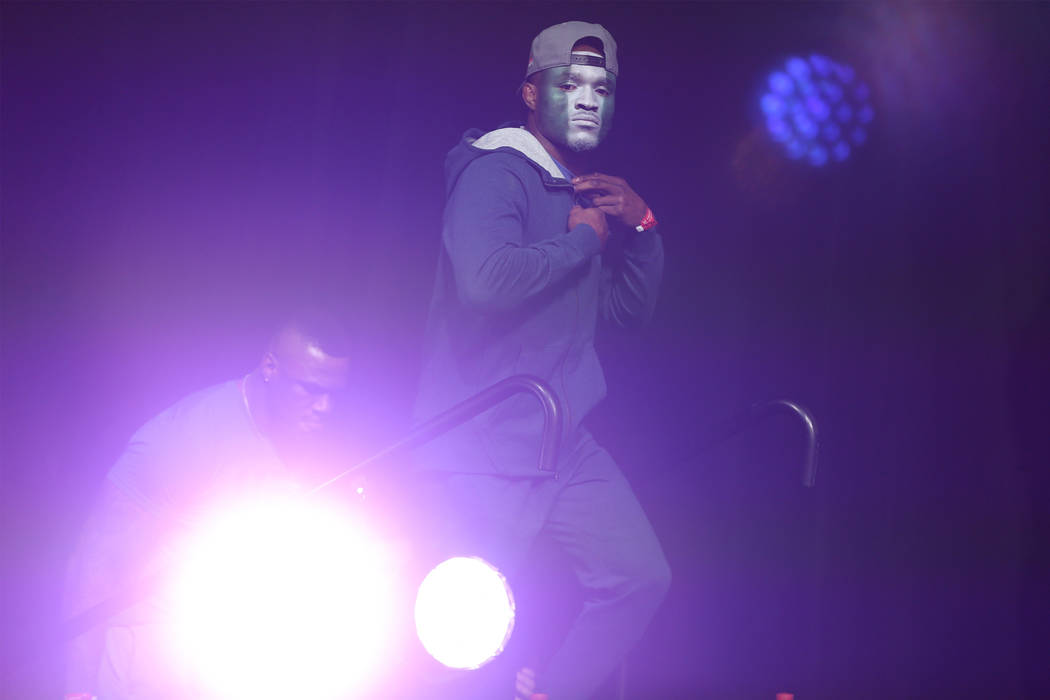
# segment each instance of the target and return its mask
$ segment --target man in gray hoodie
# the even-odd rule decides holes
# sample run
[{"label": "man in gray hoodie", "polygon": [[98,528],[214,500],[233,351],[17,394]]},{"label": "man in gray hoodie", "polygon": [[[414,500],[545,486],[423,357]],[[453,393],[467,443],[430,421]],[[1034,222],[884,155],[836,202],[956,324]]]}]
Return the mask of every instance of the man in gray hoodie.
[{"label": "man in gray hoodie", "polygon": [[463,553],[484,556],[512,577],[534,538],[549,536],[572,559],[575,575],[587,594],[583,609],[533,689],[555,700],[590,697],[641,634],[666,593],[671,574],[654,531],[618,466],[585,427],[585,416],[605,396],[605,380],[593,342],[599,319],[629,328],[647,322],[654,308],[663,267],[662,239],[651,210],[623,179],[589,171],[588,158],[611,128],[619,70],[614,39],[601,25],[568,21],[544,30],[534,39],[521,95],[527,109],[526,125],[487,132],[469,131],[446,158],[447,196],[437,277],[429,314],[417,417],[428,417],[511,375],[532,374],[550,385],[563,403],[563,440],[555,473],[537,470],[543,416],[533,398],[521,396],[505,402],[429,445],[420,456],[455,516],[450,537]]}]

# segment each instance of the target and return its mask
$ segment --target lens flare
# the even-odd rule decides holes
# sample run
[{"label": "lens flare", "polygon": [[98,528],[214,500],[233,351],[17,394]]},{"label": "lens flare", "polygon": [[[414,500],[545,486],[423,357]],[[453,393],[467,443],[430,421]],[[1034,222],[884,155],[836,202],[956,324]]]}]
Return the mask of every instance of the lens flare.
[{"label": "lens flare", "polygon": [[415,607],[416,631],[424,648],[438,661],[448,667],[459,669],[477,669],[501,653],[513,630],[515,609],[512,593],[505,579],[496,568],[479,558],[457,557],[441,563],[428,574],[420,586]]},{"label": "lens flare", "polygon": [[171,647],[177,666],[212,698],[336,698],[360,692],[378,676],[393,643],[393,568],[377,542],[343,510],[311,499],[274,494],[228,505],[215,517],[207,519],[182,548],[183,560],[169,592],[172,616]]}]

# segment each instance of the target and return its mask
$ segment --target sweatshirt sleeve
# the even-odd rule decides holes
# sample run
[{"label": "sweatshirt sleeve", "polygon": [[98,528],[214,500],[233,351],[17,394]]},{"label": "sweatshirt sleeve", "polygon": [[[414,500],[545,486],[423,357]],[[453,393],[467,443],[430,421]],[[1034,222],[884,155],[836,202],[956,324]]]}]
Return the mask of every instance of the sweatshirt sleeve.
[{"label": "sweatshirt sleeve", "polygon": [[525,188],[505,159],[494,154],[478,158],[466,167],[450,195],[445,214],[443,243],[452,264],[458,296],[463,304],[482,311],[500,311],[512,309],[561,280],[570,272],[600,252],[600,243],[594,228],[582,223],[569,231],[552,231],[544,240],[526,244],[524,235],[526,200]]},{"label": "sweatshirt sleeve", "polygon": [[625,328],[640,326],[650,320],[654,311],[663,272],[664,255],[661,237],[657,227],[643,232],[630,231],[603,255],[604,263],[600,307],[603,318]]}]

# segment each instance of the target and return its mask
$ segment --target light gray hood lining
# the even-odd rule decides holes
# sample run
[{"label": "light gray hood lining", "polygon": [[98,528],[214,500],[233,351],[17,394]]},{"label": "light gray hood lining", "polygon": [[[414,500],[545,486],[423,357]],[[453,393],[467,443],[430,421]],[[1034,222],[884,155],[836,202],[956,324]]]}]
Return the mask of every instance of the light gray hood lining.
[{"label": "light gray hood lining", "polygon": [[470,146],[484,150],[496,150],[502,148],[510,148],[519,152],[548,172],[552,178],[565,181],[565,175],[554,160],[532,133],[523,127],[507,127],[488,132],[472,142]]}]

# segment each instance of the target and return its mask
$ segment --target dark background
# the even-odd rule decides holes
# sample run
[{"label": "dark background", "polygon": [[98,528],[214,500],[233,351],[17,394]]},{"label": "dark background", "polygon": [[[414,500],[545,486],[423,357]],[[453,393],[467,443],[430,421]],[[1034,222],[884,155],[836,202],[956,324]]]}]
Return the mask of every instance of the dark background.
[{"label": "dark background", "polygon": [[[522,114],[516,91],[534,34],[567,18],[602,22],[619,41],[621,67],[615,128],[600,158],[603,170],[626,177],[664,225],[668,264],[658,317],[642,335],[602,338],[611,395],[593,418],[593,429],[620,459],[665,543],[676,577],[671,596],[627,667],[628,697],[768,697],[788,689],[802,697],[1047,697],[1047,533],[1048,245],[1046,116],[1050,113],[1050,4],[645,4],[4,3],[2,7],[2,490],[4,698],[55,697],[59,665],[46,633],[57,623],[62,567],[95,489],[132,430],[183,394],[250,369],[273,319],[302,301],[336,298],[373,341],[358,394],[386,433],[405,428],[438,243],[444,155],[467,127],[493,128]],[[847,163],[816,170],[780,159],[756,127],[758,93],[766,74],[789,56],[814,50],[853,65],[872,87],[876,119],[872,137]],[[712,452],[696,453],[701,431],[756,400],[783,396],[811,407],[823,435],[817,487],[800,487],[800,430],[787,419],[770,419]]]}]

